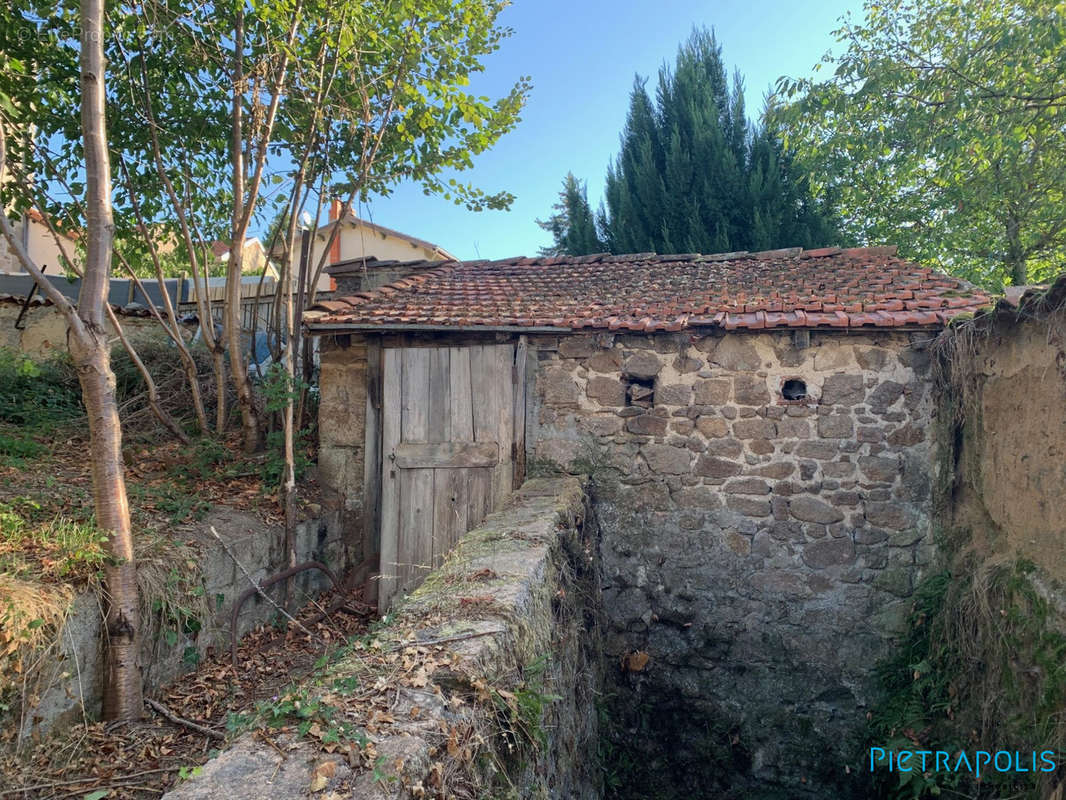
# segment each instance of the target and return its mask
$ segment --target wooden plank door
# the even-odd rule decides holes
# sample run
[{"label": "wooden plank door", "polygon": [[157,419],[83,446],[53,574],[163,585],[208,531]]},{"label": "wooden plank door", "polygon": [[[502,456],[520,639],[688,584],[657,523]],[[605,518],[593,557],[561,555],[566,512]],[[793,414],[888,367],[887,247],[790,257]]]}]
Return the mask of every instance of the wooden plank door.
[{"label": "wooden plank door", "polygon": [[382,352],[382,403],[381,556],[379,608],[388,609],[396,595],[412,590],[431,569],[438,567],[459,537],[505,501],[514,486],[516,430],[524,430],[524,419],[515,420],[516,408],[524,408],[524,377],[516,369],[514,344],[443,347],[385,347]]}]

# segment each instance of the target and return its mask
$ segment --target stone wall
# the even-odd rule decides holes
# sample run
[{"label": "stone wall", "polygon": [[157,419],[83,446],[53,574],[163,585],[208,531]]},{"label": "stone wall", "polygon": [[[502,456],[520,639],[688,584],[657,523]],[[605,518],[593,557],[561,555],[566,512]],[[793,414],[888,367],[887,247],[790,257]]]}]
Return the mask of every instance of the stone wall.
[{"label": "stone wall", "polygon": [[[13,327],[22,309],[22,304],[16,301],[0,300],[0,346],[23,352],[37,359],[44,359],[66,351],[66,321],[60,312],[50,304],[35,304],[30,307],[23,319],[20,330]],[[125,333],[135,342],[148,338],[165,339],[166,335],[155,319],[148,317],[123,315],[119,317]],[[109,333],[114,338],[113,345],[119,341],[109,326]]]},{"label": "stone wall", "polygon": [[350,563],[358,564],[376,551],[377,544],[366,535],[365,513],[371,504],[364,496],[367,405],[370,400],[367,394],[367,342],[361,336],[322,336],[320,342],[320,379],[318,481],[323,491],[324,507],[339,515],[339,524],[346,533],[352,550]]},{"label": "stone wall", "polygon": [[[359,709],[336,708],[337,717],[354,720],[367,737],[361,756],[342,757],[343,749],[324,753],[313,738],[284,733],[273,748],[249,732],[165,797],[171,800],[205,800],[218,797],[291,799],[307,797],[313,773],[329,775],[313,796],[392,799],[429,797],[591,800],[601,796],[596,701],[601,680],[595,525],[581,481],[573,478],[528,480],[505,507],[463,536],[446,561],[374,632],[374,640],[310,679],[304,687],[308,702],[339,703],[336,685],[358,685]],[[511,708],[521,708],[521,721],[509,717]],[[432,666],[425,667],[425,653],[432,653]],[[410,679],[421,670],[428,670],[419,680]]]},{"label": "stone wall", "polygon": [[[614,681],[609,681],[618,797],[686,797],[714,791],[721,797],[824,797],[829,790],[853,792],[847,766],[869,702],[871,671],[900,620],[916,579],[935,554],[930,532],[931,404],[926,333],[737,333],[701,337],[685,334],[530,337],[539,359],[535,397],[526,422],[534,469],[549,462],[594,474],[594,504],[600,521],[607,659]],[[805,381],[807,398],[786,400],[781,391],[788,380]]]}]

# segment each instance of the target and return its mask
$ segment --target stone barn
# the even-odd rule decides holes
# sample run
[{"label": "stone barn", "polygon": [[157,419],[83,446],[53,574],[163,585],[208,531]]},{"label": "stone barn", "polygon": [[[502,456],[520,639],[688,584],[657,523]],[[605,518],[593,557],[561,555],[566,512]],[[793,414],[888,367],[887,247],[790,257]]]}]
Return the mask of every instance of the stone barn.
[{"label": "stone barn", "polygon": [[321,303],[304,318],[321,343],[319,479],[329,502],[341,515],[355,561],[380,557],[380,600],[384,608],[442,560],[456,538],[502,504],[527,475],[559,470],[592,474],[606,663],[605,712],[649,784],[628,796],[650,796],[661,777],[707,790],[750,785],[746,797],[822,796],[831,787],[847,787],[839,754],[851,754],[869,702],[871,671],[906,612],[914,581],[933,558],[931,485],[937,480],[935,419],[927,344],[950,319],[988,304],[987,296],[965,283],[897,258],[893,247],[708,255],[609,255],[387,265],[406,275],[385,286],[360,288],[357,270],[348,269],[350,295]]}]

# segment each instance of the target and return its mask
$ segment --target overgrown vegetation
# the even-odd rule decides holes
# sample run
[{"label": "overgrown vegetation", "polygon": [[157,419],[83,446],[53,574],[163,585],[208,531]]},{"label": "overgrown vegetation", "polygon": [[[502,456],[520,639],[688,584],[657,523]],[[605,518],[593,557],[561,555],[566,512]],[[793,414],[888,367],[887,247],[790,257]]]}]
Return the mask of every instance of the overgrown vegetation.
[{"label": "overgrown vegetation", "polygon": [[[970,564],[955,571],[943,570],[927,577],[917,588],[906,637],[893,657],[878,666],[877,675],[886,693],[883,701],[874,709],[871,720],[871,745],[888,749],[966,751],[1066,752],[1066,637],[1054,625],[1054,610],[1033,581],[1034,564],[1020,560],[988,566]],[[971,798],[1042,798],[1053,788],[1054,775],[1040,772],[998,772],[990,769],[978,782],[967,771],[875,772],[881,797],[914,799],[938,796],[949,790]]]},{"label": "overgrown vegetation", "polygon": [[[178,422],[190,436],[198,434],[192,398],[179,351],[169,340],[157,335],[137,338],[135,345],[139,357],[156,382],[161,408]],[[161,436],[160,426],[149,405],[147,387],[141,373],[124,348],[119,345],[111,350],[111,365],[116,377],[116,395],[123,424],[125,441],[150,441]],[[203,342],[187,345],[201,379],[198,383],[201,397],[207,413],[213,416],[218,400],[216,388],[208,378],[211,368],[211,356]],[[231,409],[234,396],[227,388],[226,406]]]},{"label": "overgrown vegetation", "polygon": [[[284,432],[281,416],[289,402],[293,404],[297,417],[316,419],[317,391],[312,391],[312,387],[299,376],[290,378],[281,364],[271,364],[259,387],[265,411],[268,415],[269,429],[266,435],[266,448],[267,458],[263,465],[261,476],[265,484],[277,487],[283,480],[285,467],[284,456]],[[314,440],[314,430],[309,427],[294,431],[294,473],[296,481],[300,479],[312,461],[308,454]],[[305,400],[309,407],[304,409]]]},{"label": "overgrown vegetation", "polygon": [[70,423],[84,414],[77,377],[68,358],[57,358],[39,362],[8,348],[0,347],[0,466],[22,466],[25,462],[40,457],[48,451],[46,439],[58,428]]},{"label": "overgrown vegetation", "polygon": [[69,358],[58,356],[45,361],[37,361],[9,348],[0,347],[0,421],[39,428],[46,427],[78,417],[84,413],[76,374]]},{"label": "overgrown vegetation", "polygon": [[547,675],[549,660],[546,654],[535,659],[524,667],[521,677],[509,688],[491,685],[484,682],[477,683],[479,699],[491,706],[498,728],[498,735],[502,740],[505,750],[509,753],[521,752],[525,748],[540,750],[547,746],[547,733],[543,724],[544,715],[549,705],[563,698],[549,691]]},{"label": "overgrown vegetation", "polygon": [[33,578],[54,581],[86,576],[96,571],[106,560],[106,538],[91,521],[81,522],[61,516],[49,516],[40,503],[28,497],[17,497],[7,501],[0,501],[0,574],[6,574],[16,578]]},{"label": "overgrown vegetation", "polygon": [[[40,362],[13,350],[0,348],[0,683],[8,687],[0,699],[0,706],[20,706],[37,694],[41,668],[54,657],[73,596],[84,587],[98,587],[109,560],[107,538],[95,523],[88,466],[83,456],[87,431],[77,375],[66,354]],[[168,438],[148,409],[144,378],[121,347],[111,355],[116,375],[116,393],[127,434],[124,454],[129,495],[138,531],[135,542],[143,642],[166,652],[185,643],[185,664],[195,665],[201,656],[194,644],[201,626],[222,602],[205,594],[197,551],[174,533],[173,526],[203,518],[214,500],[279,515],[268,494],[276,488],[281,454],[271,452],[245,457],[231,439],[200,437],[186,446]],[[177,349],[163,340],[147,339],[138,343],[141,358],[157,376],[166,407],[191,431],[195,427]],[[194,349],[205,370],[207,353]],[[301,451],[307,464],[310,445]]]},{"label": "overgrown vegetation", "polygon": [[[0,347],[0,465],[20,466],[47,453],[49,441],[61,435],[69,428],[82,435],[86,433],[79,380],[72,362],[66,353],[58,353],[48,359],[36,359],[6,347]],[[191,402],[177,349],[160,337],[138,339],[137,352],[150,373],[156,376],[163,408],[190,431],[194,428]],[[117,345],[111,352],[111,363],[116,379],[116,398],[128,440],[139,441],[157,440],[161,434],[157,420],[152,416],[147,400],[147,390],[141,373],[123,347]],[[201,346],[190,349],[204,374],[209,368],[210,356]],[[214,405],[215,398],[211,395],[205,398],[210,408]],[[207,389],[206,381],[200,392]]]},{"label": "overgrown vegetation", "polygon": [[[116,393],[127,441],[127,466],[139,466],[133,460],[145,445],[155,454],[166,452],[174,456],[166,463],[165,475],[142,481],[132,474],[128,490],[135,509],[162,511],[173,524],[202,518],[211,505],[201,489],[202,483],[225,484],[246,479],[257,480],[267,494],[279,486],[284,466],[280,429],[267,432],[267,447],[260,453],[246,457],[232,441],[214,436],[197,437],[186,447],[160,440],[165,435],[148,407],[146,387],[140,371],[123,348],[117,346],[111,354],[116,380]],[[48,458],[57,440],[72,437],[79,440],[85,437],[85,419],[76,372],[65,354],[41,362],[7,348],[0,348],[0,465],[22,469]],[[157,381],[163,407],[191,434],[196,425],[178,351],[168,341],[155,337],[137,341],[138,354],[150,372],[159,377]],[[317,393],[301,381],[287,390],[283,369],[274,367],[261,384],[260,400],[267,414],[274,414],[289,397],[304,396],[307,418],[314,419]],[[313,461],[314,430],[310,427],[297,432],[295,467],[298,480]],[[203,375],[210,369],[210,354],[202,347],[191,348]],[[209,410],[213,409],[216,399],[205,380],[200,389]]]}]

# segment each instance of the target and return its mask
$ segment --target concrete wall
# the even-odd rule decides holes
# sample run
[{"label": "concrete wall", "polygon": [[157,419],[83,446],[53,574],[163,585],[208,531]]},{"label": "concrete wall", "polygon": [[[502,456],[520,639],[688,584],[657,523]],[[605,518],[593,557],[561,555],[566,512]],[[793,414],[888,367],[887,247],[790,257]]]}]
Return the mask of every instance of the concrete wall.
[{"label": "concrete wall", "polygon": [[[175,629],[174,624],[143,618],[141,623],[155,634],[142,638],[140,659],[147,694],[191,670],[208,652],[225,653],[229,648],[232,604],[251,585],[229,555],[207,530],[214,525],[231,550],[258,582],[278,571],[285,562],[282,528],[269,526],[243,512],[218,507],[189,534],[196,547],[198,572],[192,583],[202,587],[202,595],[187,597],[172,595],[165,598],[168,603],[201,612],[199,632],[192,634],[181,632],[174,644],[167,643],[163,628]],[[65,624],[57,638],[57,649],[31,686],[35,700],[23,708],[16,699],[6,720],[0,716],[0,724],[20,726],[22,736],[47,733],[54,726],[82,720],[83,709],[92,719],[100,715],[105,667],[103,623],[100,599],[88,589],[75,596]],[[348,564],[347,550],[335,518],[300,522],[296,531],[296,561],[317,560],[326,563],[341,577]],[[278,612],[258,595],[245,602],[238,623],[239,636],[271,618]],[[330,587],[328,578],[315,570],[297,575],[292,582],[298,592],[314,593]],[[183,568],[169,563],[159,563],[155,569]],[[141,598],[149,605],[152,598]]]},{"label": "concrete wall", "polygon": [[[530,341],[539,352],[535,397],[526,426],[533,467],[549,462],[594,474],[594,504],[600,521],[607,664],[621,664],[609,689],[614,727],[612,740],[625,797],[683,797],[719,790],[723,796],[824,797],[828,791],[851,791],[846,758],[858,750],[851,738],[865,723],[873,664],[885,653],[916,579],[935,554],[930,532],[931,398],[925,342],[931,335],[893,332],[864,334],[810,333],[809,346],[788,332],[695,337],[688,334],[574,336]],[[787,379],[805,380],[809,399],[786,402],[780,392]]]}]

